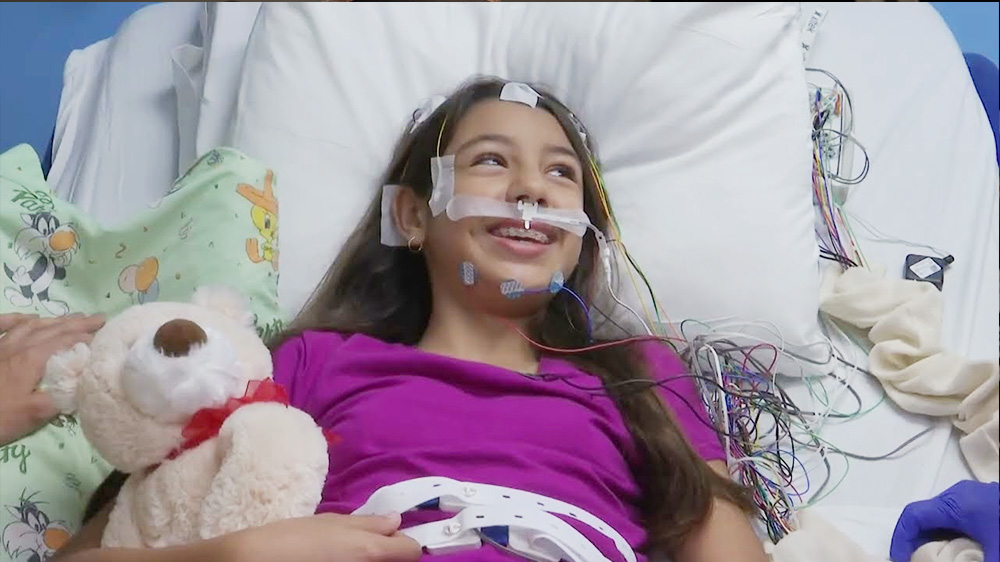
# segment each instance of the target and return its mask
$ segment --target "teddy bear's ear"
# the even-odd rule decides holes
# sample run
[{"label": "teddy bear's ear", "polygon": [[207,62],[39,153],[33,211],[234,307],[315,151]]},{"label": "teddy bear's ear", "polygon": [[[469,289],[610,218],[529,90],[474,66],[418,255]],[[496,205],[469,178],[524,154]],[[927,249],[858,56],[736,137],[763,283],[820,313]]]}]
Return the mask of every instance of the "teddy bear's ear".
[{"label": "teddy bear's ear", "polygon": [[249,310],[245,299],[240,293],[230,288],[222,286],[206,286],[197,288],[191,301],[197,305],[219,312],[231,318],[242,325],[249,327],[254,327],[254,316]]},{"label": "teddy bear's ear", "polygon": [[90,358],[90,349],[85,343],[78,343],[71,349],[55,354],[48,360],[42,385],[59,411],[65,414],[73,413],[77,408],[77,390],[80,378]]}]

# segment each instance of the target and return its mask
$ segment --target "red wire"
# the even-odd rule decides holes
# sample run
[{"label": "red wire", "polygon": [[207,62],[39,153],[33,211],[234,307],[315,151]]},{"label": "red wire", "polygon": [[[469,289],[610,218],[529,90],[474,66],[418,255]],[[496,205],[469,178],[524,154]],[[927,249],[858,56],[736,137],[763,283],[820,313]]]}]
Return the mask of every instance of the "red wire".
[{"label": "red wire", "polygon": [[747,363],[752,355],[757,349],[764,348],[772,350],[774,354],[773,358],[766,372],[769,375],[773,378],[773,369],[778,359],[779,354],[777,349],[774,345],[766,343],[760,343],[755,345],[745,352],[744,353],[744,359],[742,365],[742,369],[745,373],[747,369]]}]

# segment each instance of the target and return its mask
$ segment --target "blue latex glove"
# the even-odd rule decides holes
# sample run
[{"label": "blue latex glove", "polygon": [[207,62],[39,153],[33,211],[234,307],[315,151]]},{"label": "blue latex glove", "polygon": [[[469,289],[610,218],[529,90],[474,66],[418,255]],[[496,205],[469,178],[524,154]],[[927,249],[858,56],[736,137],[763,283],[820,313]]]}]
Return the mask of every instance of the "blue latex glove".
[{"label": "blue latex glove", "polygon": [[903,511],[894,530],[890,550],[890,557],[893,562],[909,562],[914,552],[921,546],[936,539],[935,534],[956,533],[978,542],[984,550],[984,562],[1000,562],[1000,532],[997,527],[1000,516],[1000,486],[997,482],[983,483],[972,481],[961,481],[935,498],[910,504]]}]

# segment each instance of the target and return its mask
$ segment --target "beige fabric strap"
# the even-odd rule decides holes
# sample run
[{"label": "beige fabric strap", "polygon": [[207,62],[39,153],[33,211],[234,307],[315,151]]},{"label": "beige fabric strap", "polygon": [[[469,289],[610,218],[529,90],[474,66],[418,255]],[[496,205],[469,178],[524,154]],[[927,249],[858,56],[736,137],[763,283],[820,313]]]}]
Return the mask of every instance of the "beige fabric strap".
[{"label": "beige fabric strap", "polygon": [[[807,509],[798,513],[801,528],[789,534],[776,545],[765,545],[771,562],[888,562],[888,557],[871,556],[865,552],[849,538],[819,516]],[[926,544],[915,552],[910,562],[983,562],[983,552],[977,544],[967,539],[956,539],[949,541],[943,541]]]},{"label": "beige fabric strap", "polygon": [[1000,365],[997,360],[972,362],[942,348],[940,343],[943,303],[942,293],[929,283],[898,279],[889,279],[863,268],[851,268],[844,272],[833,270],[825,277],[821,292],[821,311],[841,322],[867,331],[873,346],[870,351],[868,369],[880,382],[891,399],[902,408],[915,413],[948,418],[966,435],[960,439],[961,450],[973,473],[981,481],[995,480],[1000,468],[998,449],[998,412],[1000,380]]}]

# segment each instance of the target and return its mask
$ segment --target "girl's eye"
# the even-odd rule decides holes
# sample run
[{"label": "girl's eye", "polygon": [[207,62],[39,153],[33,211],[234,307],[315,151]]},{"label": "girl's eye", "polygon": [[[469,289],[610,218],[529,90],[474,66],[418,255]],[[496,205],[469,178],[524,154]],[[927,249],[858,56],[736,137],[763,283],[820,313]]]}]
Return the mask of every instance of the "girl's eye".
[{"label": "girl's eye", "polygon": [[504,166],[504,160],[499,155],[493,154],[484,154],[475,158],[472,165],[499,166]]},{"label": "girl's eye", "polygon": [[575,171],[571,167],[562,165],[558,165],[551,168],[548,172],[551,175],[564,178],[571,180],[575,180]]}]

